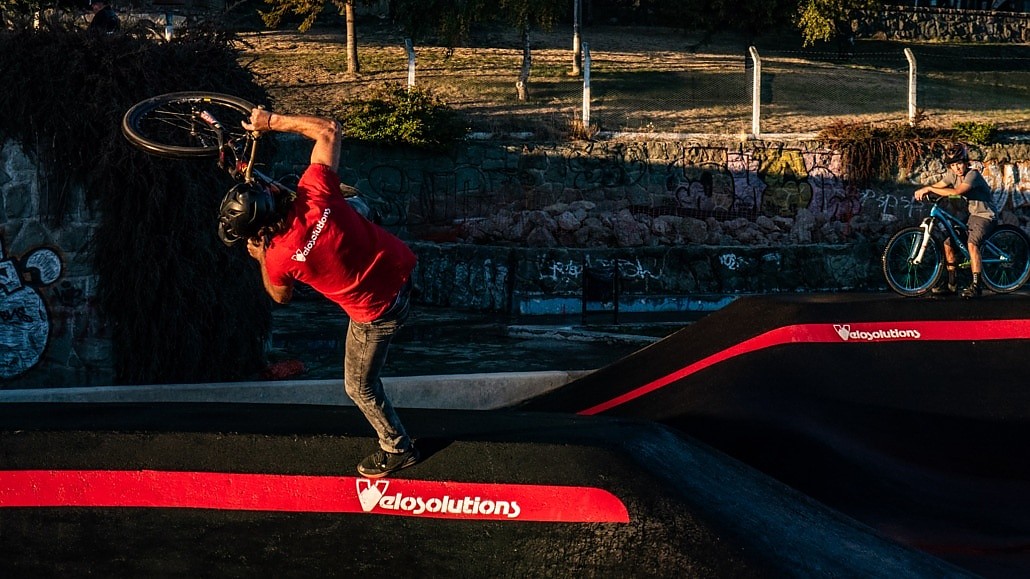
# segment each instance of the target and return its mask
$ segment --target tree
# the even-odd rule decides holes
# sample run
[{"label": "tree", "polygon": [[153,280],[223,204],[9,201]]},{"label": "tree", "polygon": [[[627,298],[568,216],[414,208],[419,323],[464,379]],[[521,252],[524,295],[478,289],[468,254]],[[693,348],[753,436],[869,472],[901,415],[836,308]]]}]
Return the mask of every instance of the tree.
[{"label": "tree", "polygon": [[765,31],[778,30],[781,26],[789,25],[799,0],[697,0],[656,0],[647,4],[647,8],[653,13],[654,20],[680,26],[685,29],[702,30],[710,35],[723,31],[730,30],[742,32],[753,38],[759,36]]},{"label": "tree", "polygon": [[529,90],[529,78],[531,70],[531,50],[530,33],[533,27],[538,27],[549,30],[564,12],[567,4],[562,0],[499,0],[500,7],[506,21],[519,29],[523,51],[523,60],[519,76],[515,86],[517,99],[522,102],[528,100]]},{"label": "tree", "polygon": [[[357,74],[360,70],[360,63],[358,57],[356,28],[355,5],[356,0],[265,0],[265,4],[270,4],[273,8],[267,12],[259,12],[266,26],[275,28],[280,25],[287,14],[291,14],[304,17],[298,28],[302,32],[308,30],[330,2],[346,19],[346,30],[347,42],[346,49],[348,73]],[[376,0],[360,0],[363,4],[370,5],[377,4]]]},{"label": "tree", "polygon": [[798,6],[797,23],[805,46],[810,46],[819,41],[828,41],[836,39],[845,44],[850,44],[853,35],[852,21],[856,19],[861,11],[874,9],[883,6],[884,0],[802,0]]},{"label": "tree", "polygon": [[488,8],[486,0],[393,0],[393,18],[402,28],[406,36],[418,40],[434,37],[445,46],[452,48],[466,41],[471,33],[471,28],[478,22],[489,19],[492,15],[487,12]]},{"label": "tree", "polygon": [[531,69],[530,31],[534,27],[549,29],[567,10],[567,0],[395,0],[395,17],[410,37],[420,39],[434,35],[445,45],[452,48],[467,40],[475,24],[496,20],[500,20],[514,26],[519,30],[523,52],[523,59],[516,87],[517,98],[525,101],[528,97],[528,80]]},{"label": "tree", "polygon": [[573,64],[569,75],[578,76],[582,75],[582,43],[580,30],[582,22],[582,0],[574,0],[573,11]]}]

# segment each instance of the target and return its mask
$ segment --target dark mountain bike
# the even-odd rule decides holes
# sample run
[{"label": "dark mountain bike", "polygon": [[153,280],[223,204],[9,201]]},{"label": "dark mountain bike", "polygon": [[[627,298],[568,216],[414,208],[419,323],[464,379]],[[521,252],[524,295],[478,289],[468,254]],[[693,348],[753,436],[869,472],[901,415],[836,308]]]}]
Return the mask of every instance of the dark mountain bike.
[{"label": "dark mountain bike", "polygon": [[251,112],[255,105],[245,100],[229,95],[204,92],[177,92],[156,96],[137,103],[125,113],[122,123],[123,134],[133,145],[150,154],[173,159],[217,158],[219,167],[224,168],[235,180],[282,186],[273,179],[254,169],[260,133],[244,130],[242,121],[249,121]]},{"label": "dark mountain bike", "polygon": [[[932,203],[930,213],[919,226],[907,227],[894,234],[887,243],[882,258],[883,272],[890,289],[904,296],[918,296],[926,293],[935,286],[946,268],[943,247],[944,240],[949,239],[960,258],[959,269],[970,268],[969,253],[966,242],[966,224],[943,208],[941,201],[949,198],[931,194],[923,198]],[[1020,289],[1030,277],[1030,240],[1020,228],[1003,224],[997,226],[981,247],[982,279],[987,288],[996,293],[1008,293]]]},{"label": "dark mountain bike", "polygon": [[[292,186],[284,184],[283,180],[273,178],[256,169],[255,162],[261,134],[242,128],[242,122],[248,121],[255,105],[246,100],[230,95],[207,92],[176,92],[156,96],[137,103],[126,112],[122,121],[122,132],[129,142],[145,152],[158,156],[175,159],[216,158],[219,167],[227,171],[234,180],[259,184],[267,188],[275,188],[288,195],[294,195],[296,176],[291,180]],[[341,193],[355,210],[373,222],[380,223],[382,218],[378,210],[370,205],[353,187],[341,184]]]}]

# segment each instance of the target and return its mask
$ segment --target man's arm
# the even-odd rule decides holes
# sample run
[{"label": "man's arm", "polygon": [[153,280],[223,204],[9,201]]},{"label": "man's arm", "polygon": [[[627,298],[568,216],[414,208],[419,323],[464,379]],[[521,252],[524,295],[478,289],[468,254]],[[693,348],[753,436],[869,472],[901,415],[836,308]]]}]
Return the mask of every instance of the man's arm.
[{"label": "man's arm", "polygon": [[255,239],[250,239],[247,246],[248,252],[259,263],[264,287],[269,296],[277,303],[282,304],[287,304],[292,298],[292,293],[293,289],[291,285],[283,286],[273,285],[270,281],[265,261],[265,248],[264,241]]},{"label": "man's arm", "polygon": [[927,193],[933,193],[942,196],[956,196],[961,195],[970,190],[971,186],[964,181],[959,182],[956,186],[951,186],[944,181],[940,181],[935,184],[918,189],[915,193],[915,200],[921,200]]},{"label": "man's arm", "polygon": [[334,121],[318,117],[306,116],[285,115],[274,113],[265,109],[256,108],[251,111],[250,121],[242,123],[246,130],[261,132],[275,131],[299,134],[315,141],[311,154],[311,163],[325,165],[336,171],[338,167],[340,154],[339,125]]}]

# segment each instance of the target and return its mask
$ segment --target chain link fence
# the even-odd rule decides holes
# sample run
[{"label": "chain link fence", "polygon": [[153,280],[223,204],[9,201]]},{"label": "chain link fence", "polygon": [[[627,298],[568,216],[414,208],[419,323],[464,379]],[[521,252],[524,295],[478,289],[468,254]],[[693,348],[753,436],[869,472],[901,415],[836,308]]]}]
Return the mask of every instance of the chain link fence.
[{"label": "chain link fence", "polygon": [[[322,48],[296,85],[271,87],[278,97],[300,91],[325,95],[324,101],[353,102],[374,82],[413,83],[429,88],[467,116],[474,132],[529,133],[545,139],[549,133],[587,137],[596,132],[738,135],[816,133],[837,121],[902,122],[916,120],[948,129],[958,122],[991,123],[1003,132],[1030,134],[1030,44],[968,44],[864,40],[827,50],[801,49],[795,36],[768,34],[753,43],[736,40],[729,34],[703,38],[666,27],[598,26],[588,28],[582,40],[588,48],[589,91],[583,76],[573,74],[572,31],[534,31],[530,37],[528,99],[518,99],[515,88],[525,63],[522,40],[514,30],[486,30],[468,47],[449,49],[437,46],[414,47],[414,71],[409,69],[407,48],[394,29],[381,40],[365,26],[358,31],[363,73],[355,78],[337,79],[344,50]],[[168,38],[193,15],[213,6],[207,0],[157,0],[149,10],[123,12],[123,23],[149,21]],[[910,110],[909,62],[905,54],[906,47],[914,55],[916,69],[915,106]],[[266,55],[269,66],[297,57],[292,48],[275,55]],[[756,84],[752,47],[760,55],[761,75]],[[330,77],[330,81],[311,81],[307,76]],[[337,114],[338,110],[304,111]]]}]

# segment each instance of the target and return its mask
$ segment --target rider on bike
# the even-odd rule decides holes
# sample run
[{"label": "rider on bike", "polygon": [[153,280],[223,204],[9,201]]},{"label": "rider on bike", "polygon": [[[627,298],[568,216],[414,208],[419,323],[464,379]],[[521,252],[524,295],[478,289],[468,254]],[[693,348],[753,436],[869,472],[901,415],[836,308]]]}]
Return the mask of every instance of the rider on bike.
[{"label": "rider on bike", "polygon": [[[980,248],[984,240],[988,238],[996,225],[998,212],[993,203],[991,188],[978,170],[970,168],[968,150],[963,145],[959,144],[950,148],[945,154],[943,161],[948,169],[940,181],[932,185],[923,187],[915,191],[914,198],[919,202],[929,193],[944,196],[963,196],[967,201],[968,218],[967,223],[968,234],[967,245],[970,257],[970,266],[972,274],[972,283],[960,294],[965,298],[979,297],[982,293],[981,273],[982,265]],[[950,295],[957,291],[956,273],[957,263],[956,249],[950,244],[950,238],[943,243],[948,277],[931,290],[934,295]]]},{"label": "rider on bike", "polygon": [[359,473],[369,478],[379,478],[416,463],[420,456],[385,391],[380,377],[392,339],[407,321],[416,256],[401,239],[361,216],[342,195],[338,171],[342,141],[338,124],[330,119],[273,113],[256,107],[242,127],[250,131],[295,133],[314,141],[309,165],[298,182],[295,197],[278,196],[259,185],[240,184],[228,192],[220,208],[219,235],[228,245],[246,239],[249,254],[259,263],[265,290],[275,302],[285,304],[291,299],[295,282],[303,282],[339,306],[348,316],[343,368],[345,391],[377,433],[379,448],[356,467]]}]

